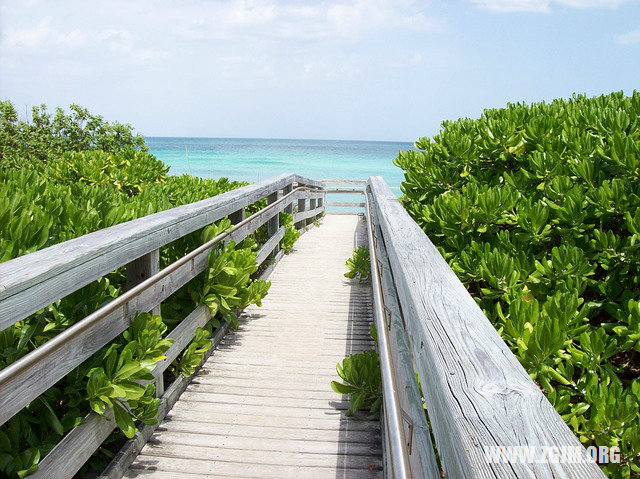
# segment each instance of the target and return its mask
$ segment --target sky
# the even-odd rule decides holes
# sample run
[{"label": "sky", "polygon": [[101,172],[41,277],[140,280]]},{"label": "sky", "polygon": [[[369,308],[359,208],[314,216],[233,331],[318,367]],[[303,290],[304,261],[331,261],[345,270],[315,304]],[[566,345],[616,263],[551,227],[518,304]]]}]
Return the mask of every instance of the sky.
[{"label": "sky", "polygon": [[24,118],[32,106],[45,103],[51,108],[77,103],[110,120],[131,123],[142,135],[161,136],[348,139],[411,141],[437,133],[443,120],[479,116],[485,108],[501,107],[510,102],[535,102],[570,96],[575,92],[591,96],[621,90],[629,94],[640,87],[640,0],[330,0],[326,1],[248,0],[98,0],[0,0],[0,99],[11,100]]}]

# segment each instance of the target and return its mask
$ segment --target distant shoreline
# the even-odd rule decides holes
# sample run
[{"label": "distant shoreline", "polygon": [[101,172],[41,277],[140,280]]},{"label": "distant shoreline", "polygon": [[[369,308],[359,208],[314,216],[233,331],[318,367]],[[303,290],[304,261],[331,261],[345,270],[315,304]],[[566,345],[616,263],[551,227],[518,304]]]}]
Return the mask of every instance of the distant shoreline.
[{"label": "distant shoreline", "polygon": [[281,141],[296,141],[311,142],[362,143],[369,143],[396,144],[409,145],[413,146],[414,141],[390,140],[378,140],[346,139],[331,139],[309,138],[274,138],[252,137],[218,137],[196,136],[171,136],[149,135],[141,135],[146,139],[178,139],[201,140],[247,140],[270,141],[276,142]]}]

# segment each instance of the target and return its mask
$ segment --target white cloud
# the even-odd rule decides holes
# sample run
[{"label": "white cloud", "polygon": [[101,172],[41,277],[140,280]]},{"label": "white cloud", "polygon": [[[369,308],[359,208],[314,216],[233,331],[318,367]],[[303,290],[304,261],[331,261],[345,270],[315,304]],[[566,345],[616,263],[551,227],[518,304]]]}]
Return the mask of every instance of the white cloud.
[{"label": "white cloud", "polygon": [[615,36],[615,41],[620,44],[627,45],[636,44],[640,44],[640,25],[636,28],[626,33]]},{"label": "white cloud", "polygon": [[556,0],[557,3],[563,4],[571,7],[580,8],[597,8],[602,7],[615,8],[621,5],[629,2],[629,0]]},{"label": "white cloud", "polygon": [[499,12],[530,12],[547,13],[551,10],[552,5],[562,5],[574,8],[598,8],[602,7],[615,8],[631,0],[469,0],[473,3],[484,9]]},{"label": "white cloud", "polygon": [[500,12],[547,12],[549,9],[550,0],[471,0],[471,2],[477,5],[481,8],[488,10]]},{"label": "white cloud", "polygon": [[77,52],[83,50],[97,52],[104,50],[114,53],[127,55],[136,61],[147,62],[160,58],[166,58],[168,52],[159,50],[150,46],[140,45],[140,41],[129,31],[125,29],[108,28],[101,30],[96,30],[89,28],[72,28],[67,25],[54,26],[51,16],[42,17],[34,26],[26,26],[21,28],[9,27],[3,30],[0,46],[6,51],[43,53],[52,51]]},{"label": "white cloud", "polygon": [[44,17],[37,24],[31,27],[19,28],[8,27],[3,34],[3,42],[10,47],[32,49],[39,48],[51,39],[53,32],[51,28],[51,17]]},{"label": "white cloud", "polygon": [[419,4],[405,1],[379,0],[370,1],[360,0],[321,2],[307,4],[269,1],[257,3],[244,0],[234,0],[225,2],[207,4],[205,9],[202,4],[186,3],[174,14],[178,24],[177,31],[184,36],[191,38],[226,40],[235,40],[239,35],[253,38],[270,39],[283,39],[305,41],[316,41],[331,38],[356,38],[379,32],[402,29],[413,31],[422,31],[437,28],[438,23],[421,11]]}]

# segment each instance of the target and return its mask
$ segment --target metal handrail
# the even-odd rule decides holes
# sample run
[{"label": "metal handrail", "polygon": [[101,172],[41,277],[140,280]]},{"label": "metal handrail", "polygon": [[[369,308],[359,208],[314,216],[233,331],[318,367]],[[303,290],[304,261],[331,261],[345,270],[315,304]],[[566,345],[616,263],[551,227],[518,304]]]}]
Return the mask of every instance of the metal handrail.
[{"label": "metal handrail", "polygon": [[389,438],[392,471],[394,479],[406,479],[411,478],[408,445],[404,435],[402,411],[398,398],[397,385],[393,369],[390,345],[389,332],[385,323],[385,318],[378,264],[375,248],[373,226],[370,203],[370,188],[368,185],[365,193],[367,221],[367,231],[371,268],[371,277],[374,306],[374,317],[377,332],[382,381],[384,414],[386,426],[385,431]]},{"label": "metal handrail", "polygon": [[315,191],[319,190],[309,187],[302,187],[298,186],[289,193],[233,226],[230,230],[225,231],[148,278],[92,313],[77,323],[62,332],[15,362],[0,370],[0,387],[4,384],[13,376],[26,370],[54,351],[62,347],[76,335],[88,329],[108,315],[121,307],[125,310],[122,313],[126,314],[128,303],[142,292],[148,289],[183,265],[192,260],[200,254],[211,248],[257,217],[293,196],[304,190]]}]

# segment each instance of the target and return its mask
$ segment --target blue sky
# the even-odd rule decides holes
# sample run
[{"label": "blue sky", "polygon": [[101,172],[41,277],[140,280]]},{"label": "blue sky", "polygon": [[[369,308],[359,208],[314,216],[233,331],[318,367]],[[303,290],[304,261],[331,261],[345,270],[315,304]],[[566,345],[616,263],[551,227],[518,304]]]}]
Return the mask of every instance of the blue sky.
[{"label": "blue sky", "polygon": [[548,100],[577,92],[596,95],[612,91],[640,89],[640,0],[465,0],[435,1],[385,0],[295,1],[203,0],[69,1],[1,0],[0,5],[0,98],[12,100],[22,114],[37,103],[60,107],[76,102],[107,118],[131,123],[144,135],[183,136],[408,140],[437,133],[441,120],[479,116],[484,108],[504,106],[507,102]]}]

